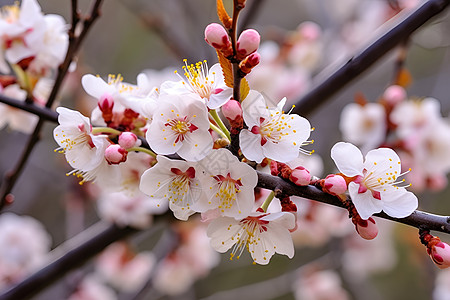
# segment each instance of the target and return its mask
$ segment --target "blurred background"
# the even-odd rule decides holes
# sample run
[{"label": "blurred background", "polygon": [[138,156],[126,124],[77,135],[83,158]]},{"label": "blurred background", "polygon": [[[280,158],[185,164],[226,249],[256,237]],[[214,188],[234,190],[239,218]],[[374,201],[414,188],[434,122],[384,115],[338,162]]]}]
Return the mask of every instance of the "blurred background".
[{"label": "blurred background", "polygon": [[[252,265],[249,256],[230,262],[228,254],[210,253],[204,231],[200,237],[193,228],[205,227],[197,220],[190,225],[166,220],[155,224],[153,229],[141,232],[128,241],[136,251],[151,251],[168,227],[185,241],[192,239],[196,247],[189,249],[204,259],[193,263],[200,270],[192,271],[193,266],[166,265],[167,272],[142,294],[139,299],[292,299],[450,299],[450,274],[435,267],[420,243],[416,229],[380,219],[376,220],[380,230],[378,237],[372,241],[361,240],[342,209],[296,199],[300,214],[298,231],[293,234],[296,251],[293,260],[276,254],[267,266]],[[248,0],[240,22],[259,31],[262,37],[261,54],[263,60],[249,79],[251,88],[259,90],[275,101],[288,96],[288,103],[293,104],[312,87],[337,69],[396,22],[389,19],[396,14],[406,14],[421,1],[355,0],[291,0],[269,1]],[[171,78],[174,70],[181,70],[184,58],[193,63],[206,58],[211,66],[217,61],[214,49],[204,42],[204,29],[210,22],[219,22],[215,10],[215,1],[209,0],[109,0],[104,2],[101,16],[87,38],[77,60],[77,69],[67,77],[59,105],[79,110],[87,116],[97,103],[85,93],[80,83],[83,74],[97,74],[104,78],[111,74],[121,74],[126,82],[135,83],[138,73],[145,72],[156,83]],[[52,137],[53,124],[47,123],[44,128],[41,142],[37,145],[13,192],[16,200],[6,211],[33,216],[41,222],[52,237],[52,246],[56,247],[98,221],[94,185],[79,186],[77,179],[63,175],[70,170],[63,157],[53,151],[57,146]],[[448,10],[417,31],[408,43],[405,66],[413,78],[406,91],[409,97],[432,97],[440,100],[442,116],[446,119],[450,108],[450,19]],[[392,81],[399,52],[397,48],[307,117],[315,128],[313,133],[315,157],[310,163],[313,174],[320,177],[336,171],[329,155],[331,147],[343,138],[339,129],[340,113],[346,104],[353,102],[356,93],[362,92],[369,102],[377,101]],[[5,128],[0,131],[0,175],[13,168],[26,142],[25,134]],[[33,299],[65,299],[81,279],[95,268],[93,260],[79,270],[72,272]],[[450,216],[449,188],[447,184],[436,192],[425,188],[418,193],[420,210]],[[40,2],[43,12],[60,14],[70,23],[70,1],[46,0]],[[132,299],[135,293],[115,288],[119,299]],[[90,1],[79,1],[82,12],[88,12]],[[440,233],[441,239],[450,243],[450,237]],[[232,1],[224,1],[230,13]],[[255,11],[248,16],[250,8]],[[182,254],[173,254],[181,259]]]}]

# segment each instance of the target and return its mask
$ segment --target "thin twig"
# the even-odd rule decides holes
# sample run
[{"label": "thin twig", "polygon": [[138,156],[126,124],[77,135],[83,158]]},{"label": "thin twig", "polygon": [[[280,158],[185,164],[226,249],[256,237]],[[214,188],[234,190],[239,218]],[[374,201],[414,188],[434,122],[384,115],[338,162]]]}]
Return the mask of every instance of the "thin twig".
[{"label": "thin twig", "polygon": [[[258,173],[258,186],[264,188],[272,190],[276,188],[281,190],[284,194],[293,195],[344,208],[343,203],[336,197],[322,191],[318,188],[312,185],[306,186],[298,186],[279,177],[274,176],[257,171]],[[375,216],[390,220],[418,228],[423,227],[432,230],[450,234],[450,216],[445,216],[435,215],[417,210],[409,216],[404,218],[394,218],[382,213],[375,214]]]},{"label": "thin twig", "polygon": [[342,67],[314,88],[307,94],[297,101],[295,108],[292,112],[303,115],[308,115],[335,94],[370,67],[379,59],[389,52],[389,51],[402,42],[421,26],[429,20],[440,13],[450,4],[450,0],[429,0],[394,27],[378,39],[362,52],[352,58]]},{"label": "thin twig", "polygon": [[[264,2],[264,0],[252,0],[247,2],[245,10],[245,13],[242,18],[242,20],[239,27],[240,27],[240,31],[242,31],[248,27],[248,26],[252,21],[258,13],[262,6]],[[250,4],[247,3],[250,2]]]},{"label": "thin twig", "polygon": [[33,103],[28,103],[24,101],[20,101],[0,94],[0,102],[24,111],[26,111],[38,116],[46,121],[57,122],[58,114],[54,111],[51,109],[44,107],[36,105]]},{"label": "thin twig", "polygon": [[[79,21],[79,16],[77,2],[76,0],[72,0],[72,9],[77,10],[72,13],[72,27],[69,31],[69,45],[64,62],[58,67],[58,71],[53,88],[46,103],[45,107],[51,108],[57,96],[69,68],[81,44],[85,38],[95,20],[99,17],[102,0],[96,0],[91,10],[89,17],[84,20],[83,28],[79,36],[75,36],[75,28]],[[32,134],[29,138],[20,158],[15,168],[7,173],[0,188],[0,210],[7,204],[13,203],[13,196],[10,194],[26,163],[33,149],[40,138],[40,133],[45,120],[45,118],[40,118]]]}]

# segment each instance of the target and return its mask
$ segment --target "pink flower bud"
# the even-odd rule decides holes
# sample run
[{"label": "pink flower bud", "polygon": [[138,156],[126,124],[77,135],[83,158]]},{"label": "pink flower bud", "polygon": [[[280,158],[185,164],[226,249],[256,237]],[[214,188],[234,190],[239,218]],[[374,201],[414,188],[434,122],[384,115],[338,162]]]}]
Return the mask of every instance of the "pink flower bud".
[{"label": "pink flower bud", "polygon": [[378,233],[378,229],[376,223],[372,217],[368,217],[370,218],[367,220],[359,219],[355,225],[355,228],[358,234],[363,238],[367,240],[371,240],[375,238],[376,237]]},{"label": "pink flower bud", "polygon": [[311,178],[310,172],[308,170],[301,166],[299,166],[292,170],[292,172],[289,178],[293,183],[299,186],[305,186],[310,184]]},{"label": "pink flower bud", "polygon": [[111,122],[113,117],[113,112],[114,102],[113,97],[108,93],[104,93],[100,98],[98,102],[98,106],[102,112],[102,116],[104,120],[107,124]]},{"label": "pink flower bud", "polygon": [[237,42],[237,58],[241,60],[242,59],[254,52],[258,49],[260,41],[260,36],[258,32],[256,30],[252,29],[247,29],[242,32]]},{"label": "pink flower bud", "polygon": [[308,41],[314,41],[318,39],[321,35],[321,29],[316,23],[309,21],[307,21],[300,24],[297,29],[300,34],[302,38]]},{"label": "pink flower bud", "polygon": [[242,119],[243,113],[241,106],[241,105],[238,101],[231,99],[222,106],[222,112],[223,114],[228,120],[233,121],[238,119],[238,118]]},{"label": "pink flower bud", "polygon": [[205,40],[208,44],[217,49],[220,50],[228,48],[231,44],[227,32],[223,26],[217,23],[210,23],[205,29]]},{"label": "pink flower bud", "polygon": [[342,176],[333,174],[329,174],[324,180],[323,185],[323,191],[336,196],[345,193],[347,189],[347,184],[345,180]]},{"label": "pink flower bud", "polygon": [[393,85],[388,87],[385,91],[383,95],[383,99],[389,104],[393,106],[401,102],[406,99],[407,95],[405,89],[402,87],[398,85]]},{"label": "pink flower bud", "polygon": [[125,162],[127,157],[128,152],[123,148],[119,145],[115,144],[111,144],[113,145],[108,146],[105,151],[105,159],[107,160],[108,164],[118,164],[122,162]]},{"label": "pink flower bud", "polygon": [[261,56],[260,55],[258,52],[254,52],[245,58],[239,65],[240,70],[244,73],[246,74],[250,73],[250,72],[255,66],[259,64]]},{"label": "pink flower bud", "polygon": [[440,269],[444,269],[450,267],[450,246],[446,243],[439,241],[439,242],[429,248],[427,248],[428,253],[433,261]]},{"label": "pink flower bud", "polygon": [[138,139],[136,135],[134,133],[130,132],[123,132],[119,135],[118,142],[118,143],[122,148],[127,149],[134,147],[135,147]]}]

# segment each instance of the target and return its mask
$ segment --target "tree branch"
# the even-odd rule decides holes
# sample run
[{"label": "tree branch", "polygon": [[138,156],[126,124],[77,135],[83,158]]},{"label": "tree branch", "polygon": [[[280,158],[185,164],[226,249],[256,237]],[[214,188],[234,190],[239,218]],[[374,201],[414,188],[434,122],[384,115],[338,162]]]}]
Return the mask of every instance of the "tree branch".
[{"label": "tree branch", "polygon": [[[82,240],[78,237],[76,237],[57,248],[54,252],[65,252],[48,265],[30,276],[0,296],[0,300],[21,299],[29,297],[37,293],[58,279],[64,274],[73,269],[81,265],[98,253],[102,251],[105,247],[114,242],[136,233],[140,231],[129,227],[121,228],[114,225],[112,225],[107,228],[100,231],[96,230],[88,237]],[[274,190],[279,190],[284,194],[297,196],[343,208],[343,203],[336,197],[322,191],[318,188],[312,185],[306,186],[298,186],[279,177],[274,176],[257,171],[258,175],[258,187]],[[450,234],[450,217],[435,215],[417,210],[409,216],[404,218],[393,218],[383,213],[376,214],[375,216],[418,228],[423,228]],[[164,249],[170,249],[168,247],[164,246]]]},{"label": "tree branch", "polygon": [[24,101],[20,101],[0,94],[0,102],[19,109],[29,112],[38,116],[42,119],[47,120],[45,121],[57,122],[58,114],[54,111],[51,109],[44,107],[39,106],[34,104],[35,103],[28,103]]},{"label": "tree branch", "polygon": [[105,247],[114,242],[138,232],[138,230],[129,227],[121,228],[115,225],[111,225],[99,233],[88,237],[80,243],[67,243],[62,246],[69,244],[79,244],[71,249],[70,245],[66,253],[43,268],[16,285],[4,293],[0,295],[0,300],[26,299],[34,295],[48,286],[55,281],[62,278],[62,275],[85,263],[86,261],[102,251]]},{"label": "tree branch", "polygon": [[[272,190],[280,189],[284,194],[293,195],[344,208],[343,203],[336,197],[322,191],[318,188],[312,185],[306,186],[298,186],[279,177],[274,176],[257,171],[258,173],[258,186],[264,188]],[[389,216],[382,212],[382,213],[375,214],[375,216],[393,221],[418,228],[419,227],[450,234],[450,216],[445,216],[435,215],[417,210],[409,216],[404,218],[394,218]]]},{"label": "tree branch", "polygon": [[450,0],[429,0],[394,27],[387,32],[368,47],[364,51],[350,59],[346,64],[314,88],[307,94],[297,101],[292,113],[307,115],[324,103],[332,96],[342,89],[354,79],[361,74],[392,49],[396,46],[401,43],[417,29],[429,20],[440,13],[450,4]]}]

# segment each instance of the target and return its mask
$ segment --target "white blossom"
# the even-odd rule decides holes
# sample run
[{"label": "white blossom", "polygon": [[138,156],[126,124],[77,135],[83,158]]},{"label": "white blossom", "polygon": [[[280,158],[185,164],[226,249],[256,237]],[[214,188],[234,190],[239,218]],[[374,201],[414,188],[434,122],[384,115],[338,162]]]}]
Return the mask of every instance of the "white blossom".
[{"label": "white blossom", "polygon": [[383,211],[392,217],[401,218],[408,216],[417,208],[418,204],[417,198],[413,193],[409,192],[403,187],[399,186],[404,181],[397,179],[405,173],[401,173],[401,163],[399,157],[392,149],[386,148],[381,148],[374,150],[368,152],[364,160],[361,152],[357,147],[349,143],[339,142],[332,147],[331,156],[340,172],[344,175],[352,179],[348,187],[350,196],[358,212],[362,219],[367,219],[374,214]]},{"label": "white blossom", "polygon": [[155,110],[153,120],[146,134],[146,138],[152,150],[158,154],[164,155],[176,153],[187,161],[198,161],[205,157],[212,149],[213,141],[209,131],[209,123],[207,110],[205,105],[197,95],[192,94],[180,95],[160,95],[159,102],[159,107]]},{"label": "white blossom", "polygon": [[306,142],[310,135],[311,127],[308,120],[295,114],[286,114],[281,110],[287,99],[282,99],[276,108],[268,108],[262,95],[255,91],[251,91],[246,99],[242,102],[243,116],[245,122],[249,129],[242,129],[239,137],[241,150],[245,157],[260,163],[265,157],[282,162],[287,162],[298,157],[301,146]]},{"label": "white blossom", "polygon": [[153,201],[158,203],[162,201],[169,201],[169,207],[173,212],[176,218],[183,220],[187,220],[189,216],[196,212],[197,203],[204,195],[202,190],[202,186],[198,176],[199,172],[195,164],[180,160],[172,160],[158,154],[157,159],[158,163],[143,173],[140,183],[140,190],[151,197],[148,201]]},{"label": "white blossom", "polygon": [[239,260],[245,248],[249,251],[255,263],[265,265],[269,263],[271,257],[276,253],[287,255],[291,259],[294,254],[294,248],[291,236],[289,230],[295,228],[295,216],[289,212],[267,213],[261,212],[251,213],[248,217],[238,220],[228,217],[221,217],[212,221],[208,228],[207,233],[211,240],[211,246],[219,252],[223,253],[232,248],[231,259],[235,257]]},{"label": "white blossom", "polygon": [[[44,34],[46,29],[46,23],[40,7],[36,0],[24,0],[19,8],[17,4],[9,6],[3,7],[0,16],[0,33],[2,46],[4,53],[4,57],[8,63],[15,64],[22,60],[36,55],[42,47]],[[0,61],[0,70],[3,72],[8,72],[8,67],[4,61]]]},{"label": "white blossom", "polygon": [[206,61],[196,63],[196,65],[188,65],[186,59],[183,67],[185,79],[180,76],[182,80],[177,82],[168,81],[161,84],[161,93],[176,94],[194,93],[200,96],[205,102],[210,109],[217,109],[227,102],[232,97],[232,89],[225,85],[224,78],[220,64],[214,64],[208,72]]},{"label": "white blossom", "polygon": [[50,250],[51,242],[51,238],[41,223],[29,216],[19,216],[8,212],[0,214],[0,290],[21,280],[25,276],[29,274],[42,264],[47,254]]},{"label": "white blossom", "polygon": [[355,103],[350,103],[344,107],[341,113],[339,126],[343,136],[343,139],[349,142],[360,146],[365,153],[368,151],[378,147],[383,143],[385,139],[387,126],[386,125],[386,115],[384,107],[380,104],[376,103],[369,103],[362,105]]},{"label": "white blossom", "polygon": [[116,242],[107,247],[99,256],[96,262],[96,272],[109,283],[121,291],[128,292],[137,292],[146,283],[153,269],[156,262],[156,259],[153,253],[146,251],[144,252],[134,253],[126,243],[122,242]]},{"label": "white blossom", "polygon": [[197,205],[197,210],[201,212],[206,212],[212,210],[217,210],[219,215],[237,218],[240,219],[249,215],[253,208],[255,200],[254,193],[254,189],[257,183],[257,176],[256,171],[247,164],[239,161],[231,152],[225,149],[212,150],[214,151],[199,163],[204,169],[201,180],[204,192],[206,197],[201,198]]}]

